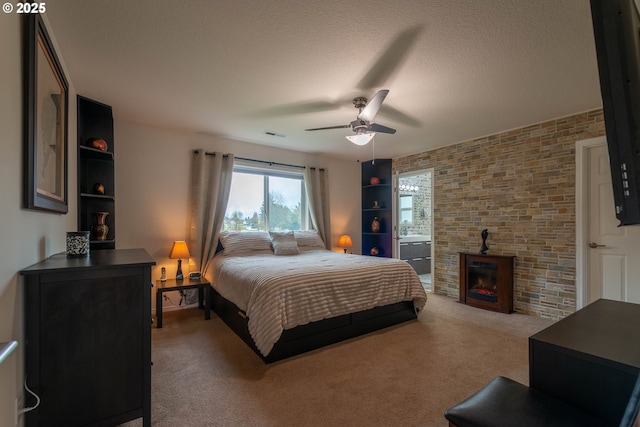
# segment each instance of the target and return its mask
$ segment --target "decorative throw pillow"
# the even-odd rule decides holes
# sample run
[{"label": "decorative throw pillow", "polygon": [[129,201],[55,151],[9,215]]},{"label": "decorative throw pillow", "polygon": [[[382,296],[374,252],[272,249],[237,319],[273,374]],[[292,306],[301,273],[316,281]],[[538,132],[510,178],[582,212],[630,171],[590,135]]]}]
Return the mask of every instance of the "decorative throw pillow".
[{"label": "decorative throw pillow", "polygon": [[246,232],[222,231],[219,238],[224,250],[225,254],[241,252],[271,250],[271,240],[268,232]]},{"label": "decorative throw pillow", "polygon": [[323,241],[315,230],[298,230],[294,232],[295,238],[299,247],[313,247],[318,248],[325,249],[325,245]]},{"label": "decorative throw pillow", "polygon": [[288,232],[271,232],[271,241],[275,255],[295,255],[299,254],[298,246],[293,232],[292,231]]}]

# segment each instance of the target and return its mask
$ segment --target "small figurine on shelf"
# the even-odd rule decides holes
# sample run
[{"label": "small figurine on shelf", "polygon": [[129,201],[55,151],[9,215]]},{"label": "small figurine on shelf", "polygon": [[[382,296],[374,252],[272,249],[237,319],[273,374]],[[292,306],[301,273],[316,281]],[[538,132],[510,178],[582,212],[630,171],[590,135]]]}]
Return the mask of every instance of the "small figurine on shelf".
[{"label": "small figurine on shelf", "polygon": [[105,194],[105,189],[103,184],[99,183],[95,183],[93,187],[94,194],[103,195]]},{"label": "small figurine on shelf", "polygon": [[377,200],[373,202],[373,208],[376,209],[380,208],[379,202]]},{"label": "small figurine on shelf", "polygon": [[377,256],[379,253],[379,251],[377,247],[372,247],[370,251],[370,254],[373,256]]},{"label": "small figurine on shelf", "polygon": [[95,149],[103,151],[107,151],[108,147],[108,145],[104,139],[98,138],[89,138],[87,142],[87,146],[88,146]]},{"label": "small figurine on shelf", "polygon": [[371,229],[373,233],[377,233],[380,232],[380,220],[379,222],[377,215],[373,220],[371,225]]},{"label": "small figurine on shelf", "polygon": [[380,180],[379,178],[374,176],[370,178],[370,185],[378,185],[380,184]]}]

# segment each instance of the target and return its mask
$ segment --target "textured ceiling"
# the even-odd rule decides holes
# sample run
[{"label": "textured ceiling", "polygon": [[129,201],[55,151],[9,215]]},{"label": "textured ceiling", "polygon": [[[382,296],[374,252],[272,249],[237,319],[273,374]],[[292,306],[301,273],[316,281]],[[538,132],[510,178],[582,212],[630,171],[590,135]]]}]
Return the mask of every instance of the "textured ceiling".
[{"label": "textured ceiling", "polygon": [[396,134],[375,136],[375,157],[397,157],[600,107],[601,101],[588,0],[467,0],[321,1],[277,0],[213,1],[121,0],[100,1],[48,0],[46,14],[77,92],[113,106],[116,119],[142,123],[350,159],[371,159],[372,146],[356,147],[344,138],[350,129],[304,132],[308,128],[347,124],[358,115],[351,101],[356,96],[372,97],[380,88],[391,90],[374,122],[398,129]]}]

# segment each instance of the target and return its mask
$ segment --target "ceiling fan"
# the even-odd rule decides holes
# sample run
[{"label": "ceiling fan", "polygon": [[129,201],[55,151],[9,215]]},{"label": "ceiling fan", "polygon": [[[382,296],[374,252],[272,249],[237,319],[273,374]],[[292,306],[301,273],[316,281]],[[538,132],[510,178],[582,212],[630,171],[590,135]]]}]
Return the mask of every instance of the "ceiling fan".
[{"label": "ceiling fan", "polygon": [[365,145],[372,139],[376,132],[391,134],[395,134],[396,130],[376,123],[372,123],[382,104],[390,90],[379,90],[369,102],[366,97],[357,97],[353,99],[354,106],[360,110],[356,120],[352,121],[350,124],[310,129],[304,129],[308,131],[325,130],[332,129],[351,128],[355,135],[345,137],[356,145]]}]

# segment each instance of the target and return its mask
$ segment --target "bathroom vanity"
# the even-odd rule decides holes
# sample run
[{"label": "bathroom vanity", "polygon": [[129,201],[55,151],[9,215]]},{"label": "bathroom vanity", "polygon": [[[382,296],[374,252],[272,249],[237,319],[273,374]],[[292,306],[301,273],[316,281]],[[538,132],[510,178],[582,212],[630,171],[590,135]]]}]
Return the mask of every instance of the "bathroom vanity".
[{"label": "bathroom vanity", "polygon": [[430,236],[418,235],[400,236],[400,259],[405,260],[413,267],[417,274],[426,274],[431,272],[431,241]]}]

